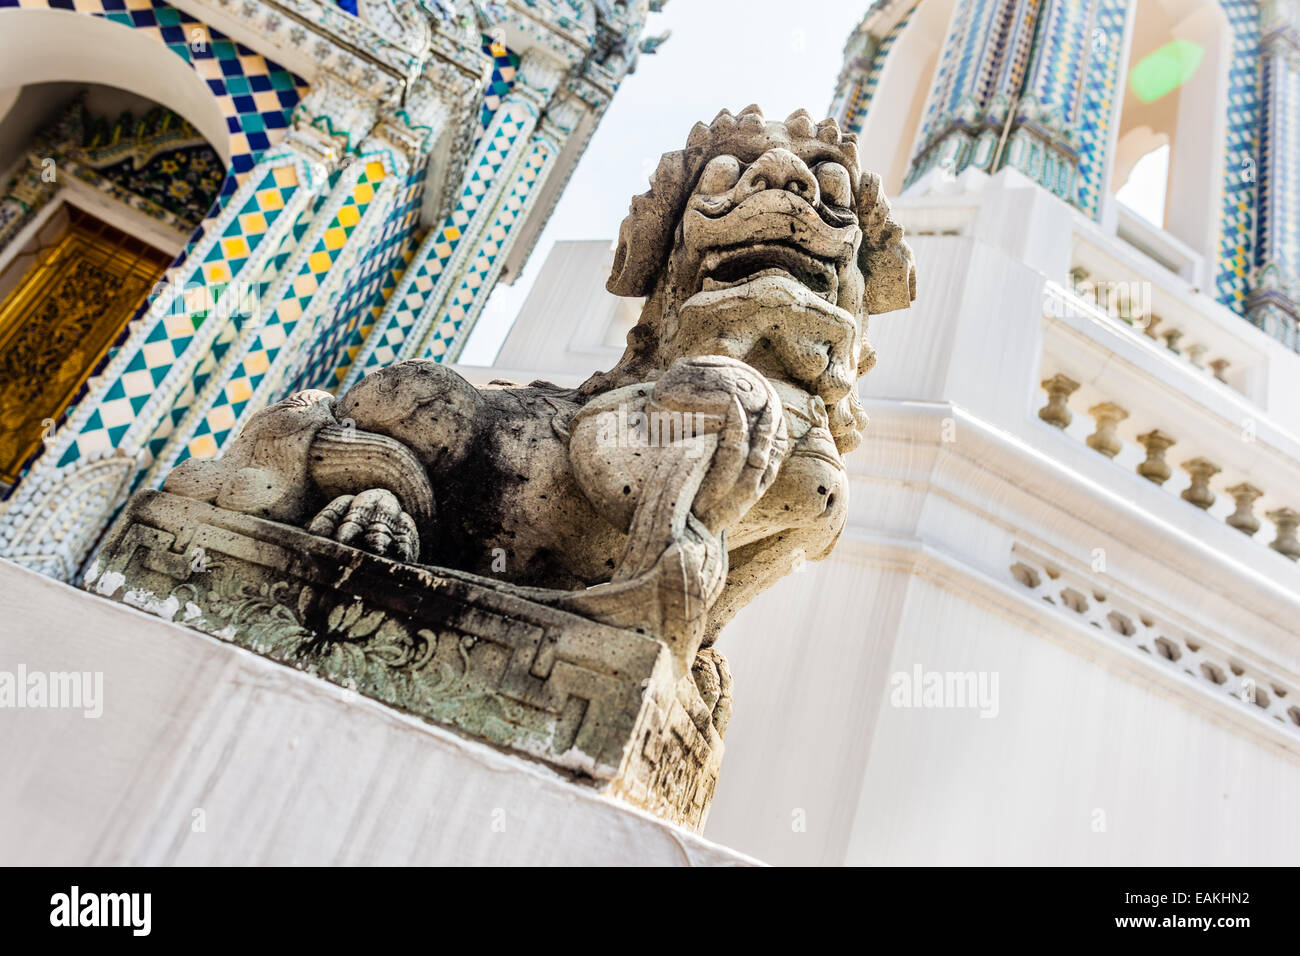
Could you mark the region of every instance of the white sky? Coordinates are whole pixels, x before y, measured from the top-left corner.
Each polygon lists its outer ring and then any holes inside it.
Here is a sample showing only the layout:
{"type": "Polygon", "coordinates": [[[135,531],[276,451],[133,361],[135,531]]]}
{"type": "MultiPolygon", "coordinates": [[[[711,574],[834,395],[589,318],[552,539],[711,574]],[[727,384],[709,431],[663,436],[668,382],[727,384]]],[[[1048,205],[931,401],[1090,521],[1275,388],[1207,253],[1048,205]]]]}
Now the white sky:
{"type": "Polygon", "coordinates": [[[524,271],[514,286],[499,285],[493,292],[460,358],[464,364],[490,365],[555,241],[614,238],[633,194],[646,191],[649,175],[663,152],[682,148],[695,121],[709,122],[722,107],[735,111],[755,102],[771,117],[781,118],[802,107],[819,119],[825,117],[842,61],[843,44],[869,5],[869,0],[671,0],[661,14],[651,16],[645,35],[673,34],[655,55],[641,56],[636,72],[624,81],[567,186],[524,271]]]}
{"type": "Polygon", "coordinates": [[[1170,157],[1170,147],[1166,144],[1145,155],[1134,164],[1127,181],[1115,194],[1117,200],[1157,227],[1163,228],[1170,157]]]}

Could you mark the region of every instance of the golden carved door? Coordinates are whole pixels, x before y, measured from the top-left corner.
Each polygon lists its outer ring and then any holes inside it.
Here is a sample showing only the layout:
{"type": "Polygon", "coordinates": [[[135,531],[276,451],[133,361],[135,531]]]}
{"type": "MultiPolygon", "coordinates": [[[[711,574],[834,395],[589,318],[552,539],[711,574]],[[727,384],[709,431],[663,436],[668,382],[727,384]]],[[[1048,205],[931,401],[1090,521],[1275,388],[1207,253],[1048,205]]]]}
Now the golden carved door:
{"type": "Polygon", "coordinates": [[[49,435],[53,425],[169,264],[170,256],[73,207],[67,206],[67,226],[55,239],[35,252],[35,262],[0,305],[0,484],[13,485],[24,463],[49,435]]]}

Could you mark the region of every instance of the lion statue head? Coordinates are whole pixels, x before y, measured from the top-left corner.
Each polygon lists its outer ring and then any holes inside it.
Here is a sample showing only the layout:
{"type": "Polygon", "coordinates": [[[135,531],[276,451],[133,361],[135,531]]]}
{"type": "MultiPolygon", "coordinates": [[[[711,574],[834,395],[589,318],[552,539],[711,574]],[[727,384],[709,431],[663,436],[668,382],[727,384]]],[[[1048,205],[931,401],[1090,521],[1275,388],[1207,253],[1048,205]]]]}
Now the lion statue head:
{"type": "Polygon", "coordinates": [[[767,121],[755,105],[735,115],[725,109],[708,125],[696,123],[684,150],[665,153],[651,179],[651,190],[634,198],[622,226],[608,289],[616,295],[647,297],[638,322],[628,335],[628,348],[613,370],[593,376],[581,388],[587,394],[658,378],[678,357],[720,354],[743,361],[768,376],[788,406],[816,400],[825,403],[836,445],[842,453],[858,446],[865,420],[855,389],[856,379],[874,364],[875,352],[866,341],[867,316],[908,307],[916,296],[914,257],[882,191],[878,175],[860,169],[855,134],[841,132],[834,118],[817,123],[800,109],[782,121],[767,121]]]}

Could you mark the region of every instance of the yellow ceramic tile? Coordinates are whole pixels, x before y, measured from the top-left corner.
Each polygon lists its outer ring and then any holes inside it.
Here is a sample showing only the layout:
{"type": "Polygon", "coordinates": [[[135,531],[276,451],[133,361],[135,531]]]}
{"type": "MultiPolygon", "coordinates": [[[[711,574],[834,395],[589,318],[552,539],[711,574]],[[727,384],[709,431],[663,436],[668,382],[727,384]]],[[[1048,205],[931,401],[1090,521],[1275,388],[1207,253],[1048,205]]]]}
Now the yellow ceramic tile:
{"type": "Polygon", "coordinates": [[[233,410],[227,405],[222,405],[213,408],[206,417],[210,428],[214,431],[220,431],[233,428],[236,418],[233,410]]]}
{"type": "Polygon", "coordinates": [[[281,189],[297,186],[298,182],[297,173],[293,166],[284,166],[274,169],[273,175],[276,183],[281,189]]]}
{"type": "Polygon", "coordinates": [[[332,266],[332,259],[328,252],[324,251],[317,251],[310,256],[308,260],[308,266],[315,274],[322,275],[332,266]]]}
{"type": "Polygon", "coordinates": [[[322,237],[322,241],[326,248],[332,251],[342,248],[347,239],[347,232],[342,228],[338,227],[334,227],[327,230],[322,237]]]}
{"type": "Polygon", "coordinates": [[[295,321],[302,316],[303,310],[300,299],[293,298],[287,298],[280,305],[277,310],[277,317],[280,322],[290,322],[295,321]]]}
{"type": "Polygon", "coordinates": [[[233,237],[222,240],[222,246],[223,254],[231,259],[248,257],[249,249],[246,241],[241,237],[233,237]]]}
{"type": "Polygon", "coordinates": [[[230,280],[230,272],[228,266],[223,262],[205,263],[204,270],[205,277],[208,282],[224,282],[230,280]]]}
{"type": "Polygon", "coordinates": [[[191,457],[199,459],[215,458],[218,450],[215,437],[210,434],[196,437],[189,443],[188,448],[191,457]]]}
{"type": "Polygon", "coordinates": [[[272,189],[268,189],[260,192],[256,195],[258,206],[265,211],[272,211],[280,209],[285,205],[282,197],[278,190],[272,189]]]}
{"type": "Polygon", "coordinates": [[[268,226],[265,218],[261,213],[246,213],[239,217],[241,228],[246,235],[255,235],[263,233],[267,230],[268,226]]]}
{"type": "Polygon", "coordinates": [[[368,163],[365,170],[365,174],[370,183],[377,183],[385,179],[386,173],[382,163],[375,161],[368,163]]]}
{"type": "Polygon", "coordinates": [[[233,403],[248,400],[252,395],[252,388],[250,382],[245,378],[239,378],[231,381],[227,386],[226,390],[229,401],[233,403]]]}
{"type": "Polygon", "coordinates": [[[295,295],[301,298],[307,298],[314,294],[318,287],[318,283],[316,279],[313,275],[308,274],[298,276],[293,283],[293,290],[295,295]]]}
{"type": "Polygon", "coordinates": [[[264,373],[269,367],[269,361],[265,351],[260,351],[251,352],[246,356],[243,364],[246,372],[250,375],[255,375],[264,373]]]}
{"type": "Polygon", "coordinates": [[[360,218],[360,213],[354,205],[349,204],[345,204],[339,211],[336,218],[342,226],[350,228],[356,225],[360,218]]]}
{"type": "Polygon", "coordinates": [[[355,202],[359,205],[365,206],[373,199],[374,193],[373,187],[366,183],[359,183],[353,192],[353,197],[355,202]]]}

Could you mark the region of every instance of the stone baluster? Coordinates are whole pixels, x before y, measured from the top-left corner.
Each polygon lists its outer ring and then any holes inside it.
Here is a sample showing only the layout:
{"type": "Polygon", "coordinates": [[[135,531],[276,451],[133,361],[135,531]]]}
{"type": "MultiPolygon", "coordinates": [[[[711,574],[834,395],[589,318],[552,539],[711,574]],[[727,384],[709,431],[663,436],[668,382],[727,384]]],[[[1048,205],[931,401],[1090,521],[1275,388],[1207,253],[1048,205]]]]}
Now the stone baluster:
{"type": "Polygon", "coordinates": [[[1049,395],[1048,403],[1037,412],[1040,419],[1056,427],[1063,429],[1069,426],[1072,420],[1072,415],[1068,407],[1068,397],[1080,387],[1079,383],[1062,374],[1058,373],[1040,383],[1049,395]]]}
{"type": "Polygon", "coordinates": [[[1182,354],[1177,344],[1183,335],[1183,331],[1176,329],[1170,329],[1162,334],[1168,350],[1175,354],[1182,354]]]}
{"type": "Polygon", "coordinates": [[[1216,499],[1215,494],[1209,488],[1209,480],[1221,470],[1218,466],[1204,458],[1197,457],[1182,463],[1181,467],[1191,476],[1191,485],[1180,494],[1183,499],[1204,510],[1212,506],[1216,499]]]}
{"type": "Polygon", "coordinates": [[[1149,314],[1146,318],[1145,334],[1153,340],[1157,340],[1156,326],[1161,322],[1161,318],[1154,314],[1149,314]]]}
{"type": "Polygon", "coordinates": [[[1187,356],[1192,365],[1199,369],[1203,369],[1206,367],[1204,358],[1206,351],[1206,346],[1199,344],[1192,344],[1187,349],[1187,356]]]}
{"type": "Polygon", "coordinates": [[[1084,269],[1077,267],[1070,270],[1070,285],[1071,289],[1075,294],[1087,298],[1092,291],[1091,284],[1087,283],[1089,273],[1084,269]]]}
{"type": "Polygon", "coordinates": [[[1273,522],[1276,528],[1276,539],[1270,543],[1270,547],[1294,561],[1300,558],[1300,542],[1297,538],[1297,528],[1300,524],[1300,513],[1291,508],[1281,508],[1267,513],[1268,519],[1273,522]]]}
{"type": "Polygon", "coordinates": [[[1116,431],[1118,424],[1129,416],[1127,410],[1113,403],[1105,402],[1092,407],[1089,412],[1096,422],[1096,431],[1087,437],[1086,442],[1088,446],[1109,458],[1113,458],[1122,450],[1123,444],[1116,431]]]}
{"type": "Polygon", "coordinates": [[[1160,486],[1171,477],[1171,470],[1164,457],[1167,450],[1176,443],[1173,438],[1157,429],[1138,436],[1138,441],[1146,448],[1147,458],[1136,469],[1140,475],[1160,486]]]}
{"type": "Polygon", "coordinates": [[[1227,489],[1227,493],[1233,496],[1236,506],[1236,511],[1225,519],[1228,525],[1252,537],[1260,528],[1260,521],[1253,513],[1254,502],[1263,494],[1261,490],[1248,483],[1241,483],[1227,489]]]}
{"type": "Polygon", "coordinates": [[[1132,302],[1129,296],[1122,294],[1116,294],[1113,306],[1113,316],[1129,325],[1134,323],[1136,317],[1132,310],[1132,302]]]}
{"type": "Polygon", "coordinates": [[[1211,369],[1215,378],[1227,385],[1226,370],[1231,364],[1227,359],[1216,359],[1208,364],[1211,369]]]}

